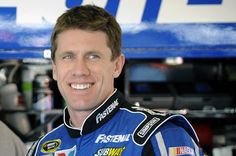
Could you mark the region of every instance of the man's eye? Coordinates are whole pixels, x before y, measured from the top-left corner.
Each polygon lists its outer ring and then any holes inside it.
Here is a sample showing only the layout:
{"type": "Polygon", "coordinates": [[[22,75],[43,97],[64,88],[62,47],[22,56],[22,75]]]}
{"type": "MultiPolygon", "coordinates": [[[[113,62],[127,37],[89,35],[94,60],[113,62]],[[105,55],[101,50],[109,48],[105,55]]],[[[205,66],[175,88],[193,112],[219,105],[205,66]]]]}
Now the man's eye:
{"type": "Polygon", "coordinates": [[[66,55],[61,58],[65,59],[71,59],[73,57],[70,55],[66,55]]]}
{"type": "Polygon", "coordinates": [[[101,56],[94,54],[92,54],[88,56],[88,58],[94,60],[95,59],[99,59],[100,57],[101,56]]]}

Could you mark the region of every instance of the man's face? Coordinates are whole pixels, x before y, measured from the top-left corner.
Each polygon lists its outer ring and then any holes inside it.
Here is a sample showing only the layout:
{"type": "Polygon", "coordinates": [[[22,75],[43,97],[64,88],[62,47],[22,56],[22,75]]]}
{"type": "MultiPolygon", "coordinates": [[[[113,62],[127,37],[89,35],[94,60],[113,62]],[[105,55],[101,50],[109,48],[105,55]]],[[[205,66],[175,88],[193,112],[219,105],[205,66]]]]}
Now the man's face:
{"type": "Polygon", "coordinates": [[[106,99],[114,90],[114,78],[118,77],[121,72],[122,68],[124,64],[124,56],[122,55],[113,61],[111,59],[112,53],[110,49],[107,44],[107,37],[105,33],[100,31],[89,31],[78,29],[70,29],[72,30],[67,30],[59,34],[57,40],[57,50],[55,54],[55,61],[51,64],[53,64],[53,77],[57,82],[59,89],[67,104],[69,109],[73,111],[92,111],[106,99]]]}

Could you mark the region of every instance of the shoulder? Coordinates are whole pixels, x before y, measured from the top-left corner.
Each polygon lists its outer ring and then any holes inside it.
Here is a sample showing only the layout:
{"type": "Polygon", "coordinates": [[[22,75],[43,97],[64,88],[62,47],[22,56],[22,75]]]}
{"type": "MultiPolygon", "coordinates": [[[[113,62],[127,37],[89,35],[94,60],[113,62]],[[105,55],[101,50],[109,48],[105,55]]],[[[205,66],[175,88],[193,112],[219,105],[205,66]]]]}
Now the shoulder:
{"type": "Polygon", "coordinates": [[[39,151],[44,150],[53,150],[58,146],[59,146],[61,142],[59,138],[60,138],[66,134],[67,133],[64,124],[61,124],[61,125],[55,128],[51,131],[45,135],[40,137],[38,140],[34,142],[28,151],[27,156],[32,156],[39,152],[39,151]],[[53,147],[49,149],[47,149],[48,145],[53,145],[53,147]],[[46,149],[42,148],[45,147],[46,149]]]}
{"type": "Polygon", "coordinates": [[[194,130],[191,125],[188,121],[183,115],[177,114],[173,114],[162,112],[154,111],[150,109],[141,107],[131,106],[126,106],[126,107],[130,112],[138,114],[142,114],[143,118],[143,119],[139,121],[139,123],[135,129],[133,134],[133,138],[136,144],[142,146],[155,134],[159,132],[165,133],[166,134],[175,136],[175,134],[182,135],[186,135],[193,139],[197,144],[199,140],[194,130]]]}
{"type": "Polygon", "coordinates": [[[2,153],[1,154],[7,153],[4,155],[9,155],[7,154],[14,155],[25,155],[26,151],[26,147],[20,138],[6,125],[1,121],[0,122],[0,128],[1,132],[0,141],[0,149],[2,153]]]}
{"type": "Polygon", "coordinates": [[[1,136],[6,137],[11,137],[16,135],[6,126],[8,125],[5,125],[1,120],[0,122],[1,136]]]}
{"type": "Polygon", "coordinates": [[[64,124],[61,124],[61,125],[55,128],[49,132],[43,137],[41,138],[44,139],[52,137],[56,137],[61,136],[61,133],[62,135],[64,131],[65,133],[66,129],[64,124]]]}
{"type": "Polygon", "coordinates": [[[161,136],[164,141],[165,139],[165,143],[169,143],[173,142],[173,144],[175,144],[177,139],[179,143],[180,142],[192,142],[192,137],[187,131],[184,127],[177,124],[171,120],[170,120],[168,121],[167,121],[156,131],[155,136],[156,140],[158,137],[156,136],[161,136]]]}
{"type": "MultiPolygon", "coordinates": [[[[185,129],[184,126],[181,126],[170,120],[171,121],[168,121],[164,124],[152,135],[150,139],[153,149],[154,153],[161,153],[164,155],[174,155],[177,153],[180,155],[203,155],[203,152],[199,145],[199,143],[197,139],[197,136],[192,136],[190,131],[185,129]],[[154,147],[159,147],[157,148],[154,147]]],[[[144,148],[148,148],[147,147],[146,143],[144,148]]]]}
{"type": "Polygon", "coordinates": [[[44,144],[45,142],[54,140],[60,138],[66,134],[67,132],[66,128],[65,128],[64,124],[61,124],[61,125],[55,128],[51,131],[46,134],[47,135],[42,136],[39,140],[38,145],[40,144],[44,144]],[[64,135],[61,135],[62,134],[64,135]]]}
{"type": "Polygon", "coordinates": [[[5,138],[7,139],[3,139],[1,140],[7,141],[13,143],[22,144],[23,146],[23,143],[21,139],[9,128],[6,124],[1,121],[0,122],[1,138],[5,138]]]}

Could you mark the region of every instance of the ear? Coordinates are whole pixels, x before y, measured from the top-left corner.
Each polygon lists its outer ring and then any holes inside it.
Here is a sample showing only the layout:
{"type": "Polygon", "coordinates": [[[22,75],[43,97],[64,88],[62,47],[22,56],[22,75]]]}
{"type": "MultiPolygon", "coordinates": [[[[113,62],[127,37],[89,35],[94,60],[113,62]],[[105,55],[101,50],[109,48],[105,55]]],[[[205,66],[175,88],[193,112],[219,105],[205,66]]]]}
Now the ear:
{"type": "Polygon", "coordinates": [[[117,78],[120,74],[122,71],[123,67],[125,63],[125,57],[122,53],[117,59],[116,57],[115,64],[115,69],[113,75],[114,78],[117,78]]]}
{"type": "Polygon", "coordinates": [[[52,75],[54,80],[56,81],[57,80],[57,76],[56,72],[57,74],[56,66],[54,61],[51,61],[52,65],[52,75]]]}

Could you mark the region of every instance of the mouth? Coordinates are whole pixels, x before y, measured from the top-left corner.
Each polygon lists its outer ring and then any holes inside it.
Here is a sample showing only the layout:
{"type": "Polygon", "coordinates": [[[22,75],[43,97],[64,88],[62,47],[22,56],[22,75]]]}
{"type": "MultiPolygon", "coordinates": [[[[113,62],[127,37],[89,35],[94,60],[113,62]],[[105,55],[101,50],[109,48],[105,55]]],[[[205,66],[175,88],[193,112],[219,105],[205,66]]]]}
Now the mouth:
{"type": "Polygon", "coordinates": [[[72,83],[70,84],[71,88],[78,90],[83,90],[91,88],[93,84],[91,83],[86,83],[80,84],[76,83],[72,83]]]}

